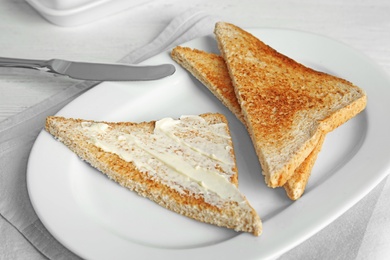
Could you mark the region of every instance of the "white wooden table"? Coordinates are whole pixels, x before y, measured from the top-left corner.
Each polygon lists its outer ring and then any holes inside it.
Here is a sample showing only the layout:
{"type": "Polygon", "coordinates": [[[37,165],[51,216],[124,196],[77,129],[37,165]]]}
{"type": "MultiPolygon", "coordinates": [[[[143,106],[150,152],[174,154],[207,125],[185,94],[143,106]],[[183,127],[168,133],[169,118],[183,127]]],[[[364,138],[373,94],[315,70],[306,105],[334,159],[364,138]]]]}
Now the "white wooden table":
{"type": "MultiPolygon", "coordinates": [[[[52,24],[45,20],[29,5],[23,0],[0,0],[0,56],[39,59],[62,58],[66,59],[102,62],[115,62],[134,49],[149,42],[178,14],[191,7],[196,7],[207,10],[243,27],[263,27],[288,28],[316,33],[336,39],[349,45],[368,56],[390,75],[390,0],[342,0],[319,0],[315,1],[305,0],[276,1],[270,0],[194,0],[190,1],[168,0],[155,0],[148,4],[127,10],[92,23],[74,27],[60,27],[52,24]]],[[[0,68],[0,121],[5,119],[39,102],[76,82],[68,78],[48,76],[35,71],[23,70],[13,70],[0,68]]],[[[32,247],[27,242],[23,242],[16,231],[12,234],[12,227],[0,217],[0,236],[8,235],[0,240],[0,252],[12,249],[16,243],[21,247],[32,247]]],[[[23,252],[16,252],[7,256],[23,258],[23,252]]]]}

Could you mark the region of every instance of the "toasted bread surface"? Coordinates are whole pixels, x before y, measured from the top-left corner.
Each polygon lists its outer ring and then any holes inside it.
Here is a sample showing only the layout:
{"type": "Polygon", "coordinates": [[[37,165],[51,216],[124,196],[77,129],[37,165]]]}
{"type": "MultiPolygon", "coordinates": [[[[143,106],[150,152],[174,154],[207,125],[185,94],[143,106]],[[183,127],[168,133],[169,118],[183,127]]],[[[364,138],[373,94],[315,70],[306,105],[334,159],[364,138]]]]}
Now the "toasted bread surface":
{"type": "MultiPolygon", "coordinates": [[[[199,50],[186,47],[176,46],[171,53],[172,58],[186,69],[209,89],[226,107],[230,109],[233,114],[246,126],[246,123],[239,104],[235,94],[225,62],[221,56],[213,53],[209,53],[199,50]]],[[[287,183],[283,186],[289,198],[293,200],[296,200],[301,197],[304,192],[308,180],[318,154],[322,146],[322,142],[320,141],[309,155],[295,171],[293,175],[287,183]]]]}
{"type": "MultiPolygon", "coordinates": [[[[125,159],[120,153],[107,151],[95,143],[95,139],[105,142],[103,147],[110,145],[112,140],[120,140],[122,136],[129,135],[142,138],[149,142],[148,135],[152,135],[155,129],[156,121],[139,123],[121,122],[116,123],[108,122],[98,122],[87,120],[58,117],[48,117],[46,121],[46,130],[69,148],[81,158],[119,184],[151,200],[168,209],[188,217],[204,222],[233,229],[237,231],[250,232],[257,236],[261,234],[262,228],[260,218],[242,194],[243,204],[232,200],[222,200],[223,204],[213,204],[200,194],[194,194],[191,190],[181,187],[174,187],[168,182],[157,176],[163,168],[160,163],[155,165],[161,165],[149,171],[139,167],[136,163],[125,159]],[[102,133],[98,131],[92,134],[85,129],[85,125],[93,126],[103,124],[107,129],[102,133]],[[106,137],[114,136],[114,139],[106,139],[106,137]],[[158,174],[153,177],[152,170],[158,174]]],[[[219,114],[205,114],[201,116],[212,129],[220,124],[226,124],[226,133],[230,134],[225,117],[219,114]]],[[[235,165],[234,150],[226,150],[227,155],[234,163],[228,171],[233,173],[229,176],[230,185],[236,187],[238,183],[237,170],[235,165]]],[[[194,131],[177,135],[186,140],[191,140],[194,131]]],[[[223,166],[216,166],[215,171],[222,175],[225,174],[223,166]]],[[[194,140],[202,133],[195,133],[194,140]]],[[[196,183],[192,183],[188,186],[196,186],[196,183]]],[[[128,148],[134,152],[134,148],[128,148]]]]}
{"type": "Polygon", "coordinates": [[[362,89],[343,79],[321,72],[310,69],[273,49],[248,32],[232,24],[220,22],[216,24],[214,32],[222,55],[226,63],[233,86],[251,137],[261,164],[267,185],[271,187],[279,187],[284,185],[294,172],[311,153],[324,135],[350,119],[362,111],[366,105],[366,95],[362,89]]]}

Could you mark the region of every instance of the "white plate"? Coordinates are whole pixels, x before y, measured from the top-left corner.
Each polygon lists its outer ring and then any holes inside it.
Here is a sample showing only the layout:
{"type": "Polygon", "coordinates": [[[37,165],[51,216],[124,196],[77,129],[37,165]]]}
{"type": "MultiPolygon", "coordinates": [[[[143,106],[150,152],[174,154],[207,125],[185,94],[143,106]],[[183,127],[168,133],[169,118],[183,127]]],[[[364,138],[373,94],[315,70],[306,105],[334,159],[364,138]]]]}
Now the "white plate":
{"type": "MultiPolygon", "coordinates": [[[[169,117],[178,117],[184,114],[197,114],[207,112],[220,112],[225,114],[230,122],[238,164],[240,189],[247,197],[262,219],[264,227],[263,234],[257,237],[197,222],[169,211],[121,187],[81,161],[63,145],[44,131],[39,136],[30,155],[27,180],[30,198],[38,215],[46,227],[61,243],[80,256],[89,259],[154,259],[248,259],[274,257],[294,247],[317,232],[335,219],[363,197],[385,177],[389,170],[390,138],[390,121],[386,119],[390,110],[390,80],[379,68],[358,52],[336,41],[320,36],[296,31],[268,29],[251,29],[250,31],[271,46],[308,66],[346,78],[366,90],[368,97],[368,105],[366,110],[328,135],[313,171],[306,192],[300,200],[291,203],[283,189],[270,189],[265,186],[260,167],[246,130],[233,115],[202,85],[179,66],[173,76],[157,81],[146,82],[102,83],[78,98],[63,109],[58,115],[88,119],[112,121],[146,121],[169,117]]],[[[191,41],[186,45],[209,51],[217,51],[213,35],[191,41]]],[[[174,63],[167,52],[148,60],[145,64],[174,63]]]]}

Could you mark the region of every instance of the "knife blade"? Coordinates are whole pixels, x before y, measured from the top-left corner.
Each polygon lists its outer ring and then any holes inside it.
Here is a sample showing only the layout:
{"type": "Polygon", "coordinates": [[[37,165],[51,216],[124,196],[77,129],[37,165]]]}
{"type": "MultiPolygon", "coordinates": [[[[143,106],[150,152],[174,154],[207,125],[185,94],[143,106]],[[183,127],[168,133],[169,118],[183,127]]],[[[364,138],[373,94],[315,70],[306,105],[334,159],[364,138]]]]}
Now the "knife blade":
{"type": "Polygon", "coordinates": [[[171,64],[151,65],[144,66],[121,64],[97,63],[81,62],[71,61],[59,59],[43,60],[21,59],[0,57],[0,67],[14,67],[30,69],[34,69],[42,71],[70,77],[75,79],[97,81],[143,81],[160,79],[172,75],[175,71],[175,66],[171,64]]]}

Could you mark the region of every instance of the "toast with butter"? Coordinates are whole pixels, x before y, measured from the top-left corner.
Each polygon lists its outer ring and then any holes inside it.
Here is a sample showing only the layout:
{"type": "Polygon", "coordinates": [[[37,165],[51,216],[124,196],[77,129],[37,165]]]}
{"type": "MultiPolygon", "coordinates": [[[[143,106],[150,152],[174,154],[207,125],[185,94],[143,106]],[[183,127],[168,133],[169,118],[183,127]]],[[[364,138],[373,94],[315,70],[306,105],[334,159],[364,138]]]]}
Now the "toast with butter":
{"type": "MultiPolygon", "coordinates": [[[[245,126],[246,123],[236,96],[234,90],[224,59],[219,55],[213,53],[209,53],[199,50],[186,47],[176,46],[171,53],[171,57],[179,64],[186,69],[215,95],[245,126]]],[[[296,200],[301,197],[305,190],[306,185],[319,152],[321,150],[323,139],[322,137],[321,140],[305,160],[295,171],[293,175],[283,186],[289,198],[293,200],[296,200]]]]}
{"type": "Polygon", "coordinates": [[[232,24],[224,22],[217,22],[214,31],[220,52],[227,66],[237,99],[245,119],[246,124],[260,162],[267,185],[272,188],[283,186],[293,176],[295,171],[313,151],[325,134],[333,130],[361,112],[366,106],[366,96],[364,91],[346,80],[309,68],[278,52],[248,32],[232,24]]]}
{"type": "Polygon", "coordinates": [[[246,198],[238,189],[238,176],[233,146],[226,118],[220,114],[204,114],[197,116],[183,116],[179,119],[165,118],[158,121],[137,123],[125,122],[99,122],[87,120],[49,116],[46,121],[46,130],[81,158],[119,184],[149,199],[170,210],[199,221],[244,232],[250,232],[257,236],[261,234],[262,228],[261,220],[246,198]]]}

